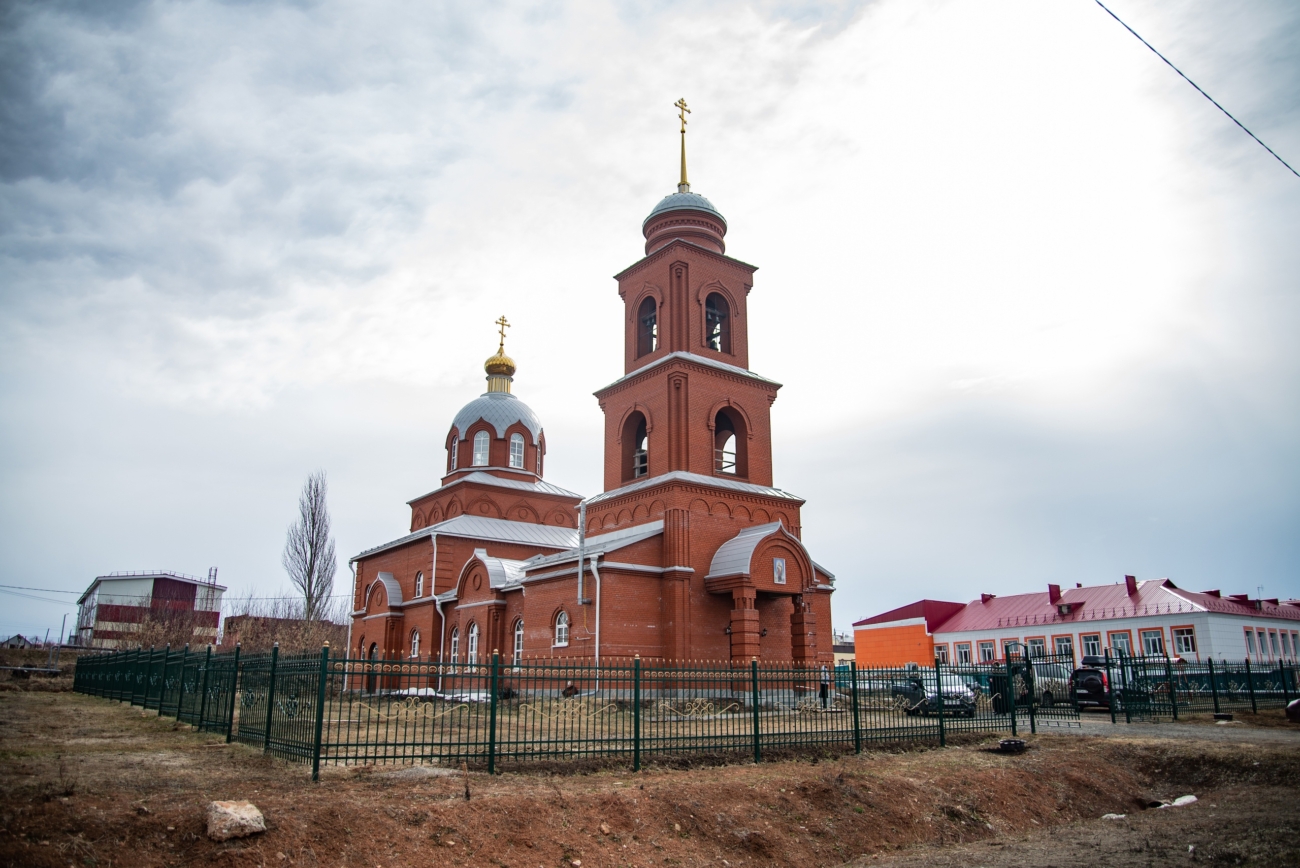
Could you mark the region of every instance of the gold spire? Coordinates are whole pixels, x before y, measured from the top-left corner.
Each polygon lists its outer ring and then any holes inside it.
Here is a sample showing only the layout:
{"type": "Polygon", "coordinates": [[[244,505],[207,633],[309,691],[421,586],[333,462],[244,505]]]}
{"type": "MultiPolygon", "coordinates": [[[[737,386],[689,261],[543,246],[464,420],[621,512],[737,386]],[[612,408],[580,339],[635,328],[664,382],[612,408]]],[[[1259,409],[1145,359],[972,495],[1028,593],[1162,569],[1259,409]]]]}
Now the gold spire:
{"type": "Polygon", "coordinates": [[[679,116],[681,123],[681,173],[678,188],[678,192],[684,193],[690,190],[687,173],[685,138],[687,120],[684,115],[691,112],[683,97],[673,104],[679,111],[679,116]]]}
{"type": "Polygon", "coordinates": [[[504,353],[505,330],[511,325],[503,314],[495,323],[499,326],[500,340],[497,352],[485,362],[485,370],[488,375],[488,392],[499,392],[510,393],[512,377],[517,369],[516,362],[504,353]]]}

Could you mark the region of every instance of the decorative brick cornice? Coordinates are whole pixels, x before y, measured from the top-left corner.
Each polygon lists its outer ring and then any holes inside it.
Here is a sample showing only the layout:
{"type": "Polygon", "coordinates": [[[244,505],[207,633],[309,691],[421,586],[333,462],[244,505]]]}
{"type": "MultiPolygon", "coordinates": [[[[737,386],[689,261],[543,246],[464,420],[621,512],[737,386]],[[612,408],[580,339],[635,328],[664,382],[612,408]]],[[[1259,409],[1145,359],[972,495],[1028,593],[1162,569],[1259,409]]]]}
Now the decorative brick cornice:
{"type": "Polygon", "coordinates": [[[758,267],[728,256],[714,252],[694,243],[680,239],[676,239],[651,253],[614,276],[616,280],[621,281],[643,267],[648,266],[670,255],[679,247],[687,248],[691,252],[718,262],[740,267],[752,273],[758,270],[758,267]]]}

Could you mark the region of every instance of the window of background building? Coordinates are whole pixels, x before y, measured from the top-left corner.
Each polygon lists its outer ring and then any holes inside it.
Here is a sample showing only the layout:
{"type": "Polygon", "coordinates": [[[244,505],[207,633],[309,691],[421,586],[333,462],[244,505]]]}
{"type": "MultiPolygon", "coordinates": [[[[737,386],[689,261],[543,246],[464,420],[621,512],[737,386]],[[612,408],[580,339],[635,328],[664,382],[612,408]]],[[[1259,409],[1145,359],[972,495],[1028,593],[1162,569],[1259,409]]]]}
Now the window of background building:
{"type": "Polygon", "coordinates": [[[1087,634],[1081,636],[1081,641],[1083,648],[1083,654],[1086,656],[1102,656],[1102,647],[1100,634],[1087,634]]]}
{"type": "Polygon", "coordinates": [[[1163,630],[1144,630],[1140,632],[1140,639],[1142,644],[1143,654],[1147,656],[1159,656],[1164,654],[1163,635],[1163,630]]]}
{"type": "Polygon", "coordinates": [[[1132,656],[1131,636],[1126,630],[1122,632],[1113,632],[1108,635],[1110,647],[1127,656],[1132,656]]]}
{"type": "Polygon", "coordinates": [[[1256,648],[1254,634],[1253,630],[1249,629],[1245,629],[1245,637],[1248,656],[1256,656],[1256,648]]]}
{"type": "Polygon", "coordinates": [[[970,643],[957,643],[955,647],[957,664],[966,665],[971,663],[971,647],[970,643]]]}
{"type": "Polygon", "coordinates": [[[524,440],[521,434],[515,433],[510,437],[509,452],[509,464],[511,468],[523,469],[524,465],[524,440]]]}
{"type": "Polygon", "coordinates": [[[1289,640],[1289,634],[1284,631],[1280,633],[1282,656],[1287,658],[1291,657],[1291,652],[1289,640]]]}
{"type": "Polygon", "coordinates": [[[1272,652],[1272,656],[1276,658],[1276,657],[1280,656],[1280,651],[1277,633],[1270,630],[1269,636],[1270,642],[1270,647],[1272,652]]]}
{"type": "Polygon", "coordinates": [[[1196,648],[1194,632],[1193,628],[1174,628],[1172,632],[1174,650],[1177,655],[1188,655],[1196,653],[1196,648]]]}
{"type": "Polygon", "coordinates": [[[1266,641],[1266,635],[1264,630],[1257,630],[1257,636],[1260,658],[1267,658],[1268,653],[1268,649],[1266,641]]]}
{"type": "Polygon", "coordinates": [[[1029,656],[1034,658],[1046,656],[1046,640],[1040,637],[1038,638],[1030,638],[1025,641],[1029,656]]]}
{"type": "Polygon", "coordinates": [[[1073,656],[1073,645],[1071,636],[1054,637],[1055,654],[1062,656],[1073,656]]]}
{"type": "Polygon", "coordinates": [[[934,648],[936,662],[947,664],[948,662],[948,648],[947,644],[936,644],[934,648]]]}
{"type": "Polygon", "coordinates": [[[561,611],[557,616],[555,624],[554,643],[557,646],[567,646],[569,637],[569,620],[567,612],[561,611]]]}
{"type": "Polygon", "coordinates": [[[978,643],[979,657],[981,663],[986,663],[995,661],[996,657],[995,643],[992,641],[982,641],[978,643]]]}

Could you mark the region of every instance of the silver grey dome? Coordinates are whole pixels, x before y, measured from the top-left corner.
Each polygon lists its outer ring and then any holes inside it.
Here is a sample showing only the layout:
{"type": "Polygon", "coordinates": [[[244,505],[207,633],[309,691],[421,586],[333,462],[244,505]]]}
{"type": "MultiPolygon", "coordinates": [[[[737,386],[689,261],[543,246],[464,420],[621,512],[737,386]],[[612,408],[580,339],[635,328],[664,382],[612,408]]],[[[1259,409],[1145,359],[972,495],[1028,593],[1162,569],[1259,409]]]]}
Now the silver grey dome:
{"type": "Polygon", "coordinates": [[[540,420],[531,408],[512,394],[504,392],[490,392],[484,394],[465,405],[454,419],[453,426],[457,430],[459,440],[466,439],[466,431],[481,418],[494,428],[498,438],[504,438],[507,429],[516,422],[522,423],[531,434],[535,446],[542,431],[540,420]]]}
{"type": "Polygon", "coordinates": [[[656,216],[662,213],[675,210],[693,210],[706,212],[714,216],[726,226],[726,220],[708,199],[696,193],[686,192],[677,192],[667,196],[658,203],[643,222],[643,226],[656,216]]]}

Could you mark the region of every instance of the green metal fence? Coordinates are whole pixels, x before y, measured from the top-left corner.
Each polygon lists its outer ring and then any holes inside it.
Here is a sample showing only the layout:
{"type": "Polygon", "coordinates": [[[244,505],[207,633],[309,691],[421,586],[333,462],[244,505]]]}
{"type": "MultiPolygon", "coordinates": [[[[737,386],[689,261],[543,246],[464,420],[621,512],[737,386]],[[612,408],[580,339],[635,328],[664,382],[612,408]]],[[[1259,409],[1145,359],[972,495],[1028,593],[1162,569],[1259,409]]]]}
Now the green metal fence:
{"type": "MultiPolygon", "coordinates": [[[[201,654],[190,649],[143,649],[84,655],[77,660],[74,690],[138,705],[292,761],[310,762],[316,779],[321,764],[425,763],[496,770],[533,763],[609,762],[639,768],[656,757],[703,755],[758,761],[787,753],[859,751],[874,743],[927,741],[943,744],[955,733],[1020,733],[1046,726],[1078,726],[1079,716],[1071,696],[1071,657],[1017,657],[992,663],[891,668],[823,667],[757,661],[684,663],[632,658],[590,663],[547,659],[512,664],[495,655],[475,664],[331,657],[327,647],[312,655],[216,653],[208,647],[201,654]]],[[[1297,694],[1294,667],[1251,668],[1251,664],[1187,663],[1158,658],[1120,657],[1105,664],[1117,719],[1173,719],[1192,712],[1279,707],[1297,694]]]]}
{"type": "Polygon", "coordinates": [[[1294,664],[1275,663],[1262,665],[1248,660],[1236,662],[1206,660],[1198,662],[1151,656],[1128,657],[1122,654],[1113,659],[1107,656],[1105,665],[1113,709],[1127,720],[1178,720],[1180,716],[1198,713],[1218,713],[1284,707],[1297,696],[1297,670],[1294,664]]]}

